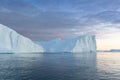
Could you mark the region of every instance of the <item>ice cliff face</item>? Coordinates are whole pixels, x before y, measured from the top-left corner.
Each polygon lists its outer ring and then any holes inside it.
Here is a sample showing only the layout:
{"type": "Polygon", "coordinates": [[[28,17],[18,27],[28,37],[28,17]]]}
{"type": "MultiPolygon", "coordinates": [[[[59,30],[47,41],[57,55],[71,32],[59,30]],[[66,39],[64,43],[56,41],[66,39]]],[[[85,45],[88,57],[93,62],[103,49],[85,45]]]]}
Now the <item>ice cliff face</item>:
{"type": "Polygon", "coordinates": [[[29,39],[19,34],[15,31],[1,24],[0,25],[0,53],[5,52],[11,53],[12,52],[16,53],[21,52],[44,52],[44,49],[42,48],[43,47],[34,43],[29,39]]]}
{"type": "Polygon", "coordinates": [[[96,52],[96,41],[95,36],[80,36],[75,38],[63,40],[59,39],[52,40],[47,42],[48,41],[44,42],[35,42],[38,43],[40,45],[42,45],[46,53],[47,52],[96,52]]]}

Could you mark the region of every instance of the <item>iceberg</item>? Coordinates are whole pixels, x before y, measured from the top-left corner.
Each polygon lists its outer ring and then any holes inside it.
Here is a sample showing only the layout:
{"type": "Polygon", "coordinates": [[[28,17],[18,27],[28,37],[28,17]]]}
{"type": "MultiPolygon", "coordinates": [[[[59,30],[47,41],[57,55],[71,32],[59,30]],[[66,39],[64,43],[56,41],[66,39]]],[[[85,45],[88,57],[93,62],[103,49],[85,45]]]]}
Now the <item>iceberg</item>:
{"type": "Polygon", "coordinates": [[[34,42],[27,38],[19,34],[15,31],[1,24],[0,25],[0,53],[16,53],[23,52],[21,53],[28,52],[44,52],[44,51],[43,47],[34,43],[34,42]]]}
{"type": "Polygon", "coordinates": [[[80,52],[96,52],[96,41],[95,36],[79,36],[74,38],[66,39],[65,40],[61,39],[60,38],[48,41],[33,42],[33,41],[19,34],[15,31],[1,24],[0,25],[0,53],[18,53],[39,52],[75,52],[73,53],[80,52]]]}
{"type": "Polygon", "coordinates": [[[95,36],[79,36],[79,37],[68,39],[62,40],[58,38],[59,39],[55,39],[50,41],[36,42],[37,44],[42,45],[46,53],[47,52],[75,52],[73,53],[82,52],[96,52],[96,41],[95,36]]]}

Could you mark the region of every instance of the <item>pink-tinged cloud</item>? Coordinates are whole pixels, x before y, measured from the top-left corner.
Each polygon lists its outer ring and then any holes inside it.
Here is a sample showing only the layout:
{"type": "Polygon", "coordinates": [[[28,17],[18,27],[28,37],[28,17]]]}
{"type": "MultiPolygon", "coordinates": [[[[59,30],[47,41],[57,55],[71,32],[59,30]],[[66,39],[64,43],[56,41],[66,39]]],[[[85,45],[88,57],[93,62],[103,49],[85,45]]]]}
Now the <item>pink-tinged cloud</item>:
{"type": "Polygon", "coordinates": [[[58,32],[52,32],[53,35],[62,39],[66,38],[65,37],[64,35],[58,32]]]}

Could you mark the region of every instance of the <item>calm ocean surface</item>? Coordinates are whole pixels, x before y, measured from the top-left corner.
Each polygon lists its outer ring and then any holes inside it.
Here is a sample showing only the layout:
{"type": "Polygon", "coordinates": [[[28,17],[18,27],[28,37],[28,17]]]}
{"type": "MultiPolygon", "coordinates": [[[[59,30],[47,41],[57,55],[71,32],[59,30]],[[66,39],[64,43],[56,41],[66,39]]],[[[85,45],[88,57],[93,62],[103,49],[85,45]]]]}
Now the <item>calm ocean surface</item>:
{"type": "Polygon", "coordinates": [[[36,54],[0,54],[0,80],[120,80],[120,53],[75,53],[52,53],[38,54],[34,53],[36,54]]]}

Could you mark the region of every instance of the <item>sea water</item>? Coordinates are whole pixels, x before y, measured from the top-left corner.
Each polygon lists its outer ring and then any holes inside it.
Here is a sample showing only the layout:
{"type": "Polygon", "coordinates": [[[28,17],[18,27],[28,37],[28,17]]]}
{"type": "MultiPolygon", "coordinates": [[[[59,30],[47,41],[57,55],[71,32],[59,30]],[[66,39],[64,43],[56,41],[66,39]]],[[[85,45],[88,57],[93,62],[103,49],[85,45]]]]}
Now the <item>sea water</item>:
{"type": "Polygon", "coordinates": [[[37,53],[19,54],[15,53],[17,54],[0,54],[0,80],[120,80],[120,53],[37,53]]]}

